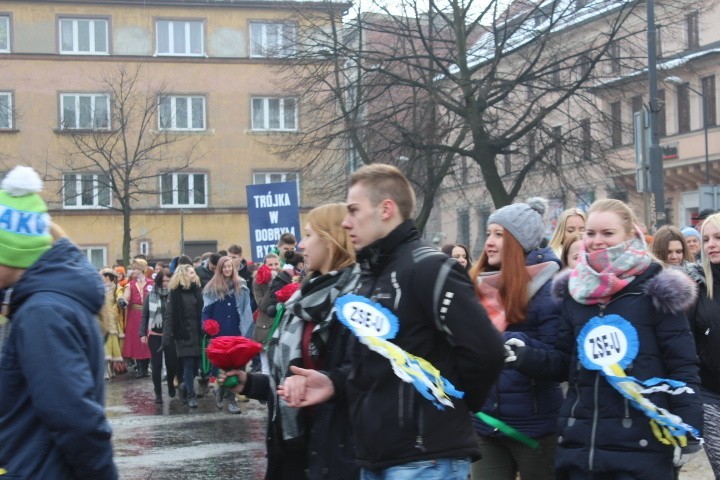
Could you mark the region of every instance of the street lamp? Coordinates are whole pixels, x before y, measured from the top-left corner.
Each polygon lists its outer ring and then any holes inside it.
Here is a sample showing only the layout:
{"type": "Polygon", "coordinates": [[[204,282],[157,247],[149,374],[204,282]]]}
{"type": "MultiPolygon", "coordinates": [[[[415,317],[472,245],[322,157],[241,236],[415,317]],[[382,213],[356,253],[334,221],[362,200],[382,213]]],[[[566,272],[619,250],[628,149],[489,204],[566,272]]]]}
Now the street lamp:
{"type": "Polygon", "coordinates": [[[699,91],[687,84],[680,78],[676,76],[670,76],[665,78],[666,82],[679,86],[683,86],[700,96],[702,103],[703,127],[704,131],[705,163],[705,178],[706,184],[710,185],[710,171],[708,147],[708,129],[707,106],[706,96],[700,91],[699,91]]]}

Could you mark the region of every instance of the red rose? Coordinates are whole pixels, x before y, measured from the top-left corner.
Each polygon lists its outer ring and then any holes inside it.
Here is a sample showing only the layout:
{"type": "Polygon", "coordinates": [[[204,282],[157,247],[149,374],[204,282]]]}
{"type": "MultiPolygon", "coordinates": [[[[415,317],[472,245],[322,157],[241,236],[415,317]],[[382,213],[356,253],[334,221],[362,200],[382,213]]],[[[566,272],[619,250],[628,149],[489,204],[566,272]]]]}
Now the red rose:
{"type": "Polygon", "coordinates": [[[211,363],[221,369],[226,370],[239,369],[243,367],[263,349],[261,344],[247,338],[239,336],[225,336],[212,339],[206,349],[207,356],[211,363]]]}
{"type": "Polygon", "coordinates": [[[255,275],[255,283],[262,285],[268,284],[272,278],[272,273],[270,269],[267,265],[260,266],[255,275]]]}
{"type": "Polygon", "coordinates": [[[220,328],[219,324],[216,320],[212,319],[208,319],[203,322],[203,329],[207,335],[212,337],[216,335],[220,332],[220,328]]]}
{"type": "Polygon", "coordinates": [[[278,290],[275,294],[278,299],[278,301],[283,303],[287,301],[300,287],[300,283],[290,283],[278,290]]]}

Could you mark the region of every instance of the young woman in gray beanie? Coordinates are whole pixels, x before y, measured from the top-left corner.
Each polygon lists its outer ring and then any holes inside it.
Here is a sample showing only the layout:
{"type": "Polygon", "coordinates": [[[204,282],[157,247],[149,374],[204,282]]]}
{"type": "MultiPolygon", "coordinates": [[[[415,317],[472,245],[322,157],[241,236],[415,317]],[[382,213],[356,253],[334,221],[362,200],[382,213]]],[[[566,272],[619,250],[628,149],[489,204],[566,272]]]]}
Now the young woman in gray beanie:
{"type": "MultiPolygon", "coordinates": [[[[489,217],[486,243],[481,257],[470,273],[471,278],[476,279],[476,291],[496,327],[500,330],[505,341],[515,337],[538,348],[553,349],[559,325],[559,308],[551,298],[550,289],[552,276],[561,269],[560,261],[549,247],[541,248],[545,227],[543,219],[545,204],[542,199],[531,199],[526,203],[518,203],[498,209],[489,217]]],[[[555,478],[554,456],[557,439],[557,418],[563,395],[558,383],[537,380],[512,369],[504,369],[481,411],[522,433],[526,442],[518,441],[508,430],[474,419],[476,430],[480,437],[481,459],[473,464],[472,480],[514,480],[518,473],[525,479],[551,480],[555,478]],[[536,448],[529,446],[533,441],[538,443],[536,448]]]]}

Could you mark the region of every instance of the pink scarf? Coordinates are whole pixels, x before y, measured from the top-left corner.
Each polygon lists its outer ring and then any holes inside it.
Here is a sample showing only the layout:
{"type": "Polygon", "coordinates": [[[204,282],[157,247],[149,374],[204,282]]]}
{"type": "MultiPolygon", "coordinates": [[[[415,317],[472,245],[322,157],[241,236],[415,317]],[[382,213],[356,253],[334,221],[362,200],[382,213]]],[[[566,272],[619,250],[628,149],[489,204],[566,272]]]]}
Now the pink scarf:
{"type": "Polygon", "coordinates": [[[633,281],[636,276],[641,274],[652,264],[652,258],[643,237],[637,236],[630,240],[606,249],[596,251],[588,254],[581,243],[580,261],[571,274],[568,285],[571,296],[579,303],[587,305],[605,304],[617,293],[633,281]]]}

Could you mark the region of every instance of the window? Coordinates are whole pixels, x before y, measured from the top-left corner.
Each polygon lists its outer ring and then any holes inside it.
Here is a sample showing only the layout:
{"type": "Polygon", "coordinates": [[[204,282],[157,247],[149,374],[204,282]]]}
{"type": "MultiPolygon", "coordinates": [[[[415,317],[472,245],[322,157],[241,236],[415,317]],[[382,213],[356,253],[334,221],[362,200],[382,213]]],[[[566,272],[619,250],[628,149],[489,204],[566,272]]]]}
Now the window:
{"type": "Polygon", "coordinates": [[[562,162],[562,155],[563,151],[562,138],[562,126],[556,126],[552,128],[552,137],[554,157],[555,163],[559,166],[562,162]]]}
{"type": "Polygon", "coordinates": [[[284,57],[294,55],[296,51],[296,25],[292,23],[250,23],[251,48],[250,57],[284,57]]]}
{"type": "Polygon", "coordinates": [[[530,132],[528,136],[528,159],[530,160],[534,159],[534,158],[536,154],[536,139],[535,132],[530,132]]]}
{"type": "Polygon", "coordinates": [[[298,173],[294,172],[253,172],[253,183],[256,184],[277,183],[282,182],[296,182],[297,186],[298,199],[300,199],[300,182],[298,173]]]}
{"type": "Polygon", "coordinates": [[[581,122],[581,142],[582,160],[587,161],[591,161],[592,157],[592,141],[591,124],[589,119],[582,119],[581,122]]]}
{"type": "Polygon", "coordinates": [[[678,122],[678,133],[682,133],[690,131],[690,116],[689,93],[688,83],[685,83],[677,87],[677,100],[678,122]]]}
{"type": "Polygon", "coordinates": [[[12,92],[0,92],[0,130],[8,130],[13,128],[13,111],[12,92]]]}
{"type": "Polygon", "coordinates": [[[10,17],[7,15],[0,15],[0,53],[6,53],[10,52],[10,17]]]}
{"type": "Polygon", "coordinates": [[[658,95],[657,99],[658,103],[658,134],[661,138],[667,135],[666,130],[666,121],[665,98],[665,90],[658,90],[658,95]]]}
{"type": "Polygon", "coordinates": [[[575,9],[576,11],[586,6],[587,2],[587,0],[575,0],[575,9]]]}
{"type": "Polygon", "coordinates": [[[63,207],[71,209],[107,208],[111,206],[111,193],[109,180],[107,176],[99,174],[87,174],[72,173],[63,175],[63,207]]]}
{"type": "Polygon", "coordinates": [[[693,12],[685,16],[686,28],[686,33],[687,49],[694,49],[699,47],[699,16],[698,12],[693,12]]]}
{"type": "Polygon", "coordinates": [[[633,113],[638,112],[643,110],[643,100],[641,95],[639,95],[631,97],[631,112],[633,113]]]}
{"type": "Polygon", "coordinates": [[[159,130],[206,130],[205,109],[205,98],[202,96],[169,96],[160,98],[158,108],[159,112],[158,116],[159,130]]]}
{"type": "Polygon", "coordinates": [[[504,171],[505,175],[509,175],[512,171],[512,161],[511,154],[505,151],[504,156],[504,171]]]}
{"type": "Polygon", "coordinates": [[[167,207],[203,207],[207,206],[207,175],[202,173],[168,173],[161,176],[161,205],[167,207]]]}
{"type": "Polygon", "coordinates": [[[619,101],[610,103],[611,125],[611,141],[612,147],[618,147],[622,145],[622,114],[621,103],[619,101]]]}
{"type": "Polygon", "coordinates": [[[457,226],[457,243],[468,245],[470,244],[470,213],[467,208],[457,209],[457,217],[458,221],[457,226]]]}
{"type": "Polygon", "coordinates": [[[79,247],[80,251],[84,254],[93,266],[98,270],[102,268],[107,265],[107,251],[106,247],[96,247],[90,246],[88,247],[79,247]]]}
{"type": "Polygon", "coordinates": [[[611,73],[620,73],[621,69],[621,53],[620,46],[617,41],[613,41],[608,48],[608,52],[610,60],[610,69],[611,73]]]}
{"type": "Polygon", "coordinates": [[[662,26],[658,25],[655,30],[656,34],[656,54],[657,58],[661,58],[663,55],[662,30],[662,26]]]}
{"type": "Polygon", "coordinates": [[[283,130],[288,131],[297,129],[297,101],[293,98],[252,98],[252,130],[283,130]]]}
{"type": "Polygon", "coordinates": [[[148,240],[140,240],[139,242],[139,246],[138,251],[139,249],[139,254],[143,255],[147,255],[146,256],[150,254],[150,241],[148,240]]]}
{"type": "Polygon", "coordinates": [[[62,54],[105,54],[109,53],[108,44],[108,21],[105,19],[75,19],[65,18],[59,20],[60,50],[62,54]]]}
{"type": "Polygon", "coordinates": [[[194,56],[200,56],[204,55],[204,29],[202,21],[178,21],[158,20],[156,23],[156,55],[163,55],[194,56]]]}
{"type": "Polygon", "coordinates": [[[110,97],[106,94],[61,94],[61,129],[97,130],[110,128],[110,97]]]}
{"type": "Polygon", "coordinates": [[[255,172],[253,175],[253,183],[256,184],[276,183],[283,182],[299,182],[298,175],[296,172],[255,172]]]}
{"type": "Polygon", "coordinates": [[[715,75],[714,75],[701,78],[702,97],[701,101],[705,102],[705,113],[708,126],[713,126],[717,124],[716,100],[715,85],[715,75]]]}

